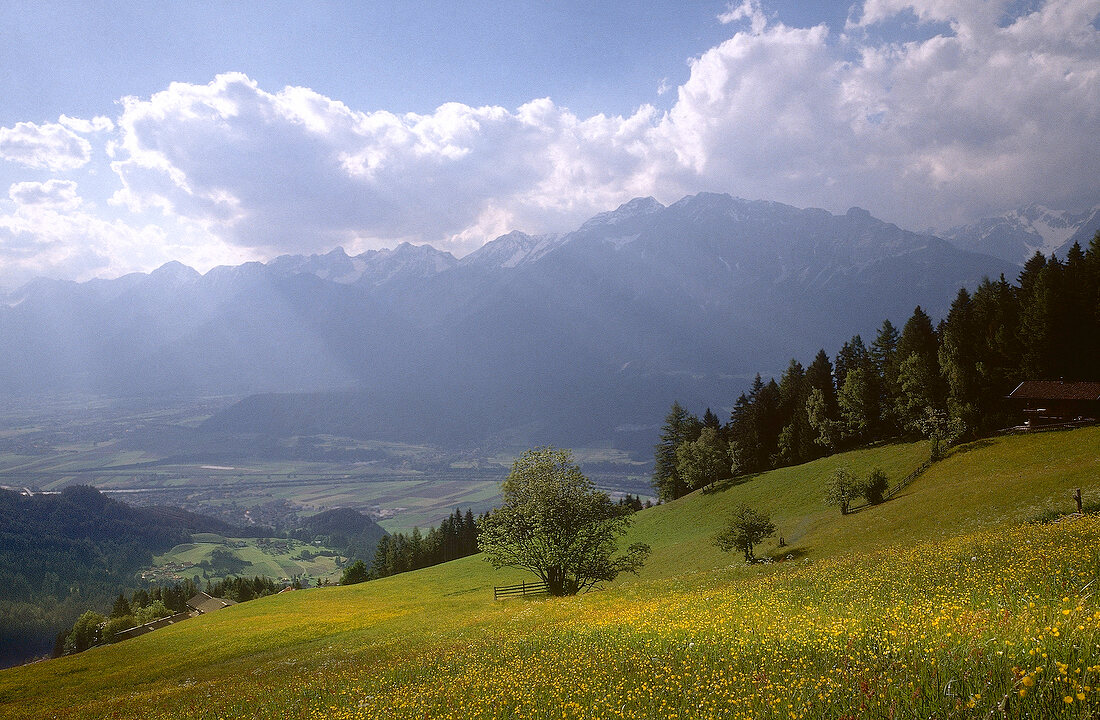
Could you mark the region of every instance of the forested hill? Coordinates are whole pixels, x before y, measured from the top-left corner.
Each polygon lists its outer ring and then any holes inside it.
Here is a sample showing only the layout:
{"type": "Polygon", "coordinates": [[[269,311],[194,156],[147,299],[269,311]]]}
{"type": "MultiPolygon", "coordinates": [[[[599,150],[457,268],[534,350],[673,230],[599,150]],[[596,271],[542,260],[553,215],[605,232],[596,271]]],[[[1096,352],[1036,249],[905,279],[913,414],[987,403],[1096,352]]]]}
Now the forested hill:
{"type": "Polygon", "coordinates": [[[56,630],[71,625],[77,614],[134,584],[134,573],[151,562],[153,556],[189,539],[192,532],[228,532],[232,528],[221,521],[174,508],[138,508],[113,500],[89,486],[72,486],[57,494],[41,494],[31,497],[0,489],[0,667],[51,650],[56,630]]]}
{"type": "Polygon", "coordinates": [[[886,319],[869,345],[857,334],[844,344],[831,360],[822,349],[807,367],[793,359],[778,381],[757,376],[749,391],[738,397],[726,425],[710,410],[701,421],[676,403],[666,417],[656,452],[654,482],[658,494],[666,501],[725,478],[806,462],[834,452],[908,434],[927,436],[933,443],[933,455],[956,439],[975,439],[1020,421],[1019,409],[1005,398],[1023,380],[1100,381],[1100,235],[1099,231],[1085,250],[1075,242],[1061,259],[1036,253],[1023,267],[1014,284],[1001,276],[997,281],[983,280],[973,293],[960,288],[942,321],[937,324],[918,305],[900,332],[886,319]]]}

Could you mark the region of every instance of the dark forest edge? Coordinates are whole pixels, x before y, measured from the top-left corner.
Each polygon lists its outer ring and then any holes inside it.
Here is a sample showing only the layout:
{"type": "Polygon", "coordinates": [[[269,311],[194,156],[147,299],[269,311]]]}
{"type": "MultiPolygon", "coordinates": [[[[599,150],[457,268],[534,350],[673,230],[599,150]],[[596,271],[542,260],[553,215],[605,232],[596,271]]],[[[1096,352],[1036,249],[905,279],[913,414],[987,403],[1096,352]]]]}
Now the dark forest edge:
{"type": "Polygon", "coordinates": [[[973,293],[960,288],[945,318],[937,324],[918,306],[900,332],[887,318],[869,348],[858,333],[843,345],[832,362],[822,348],[807,368],[793,358],[778,382],[757,376],[748,392],[738,396],[727,424],[708,408],[701,420],[675,402],[666,417],[654,455],[653,487],[659,499],[666,502],[718,481],[805,462],[863,445],[900,437],[922,435],[932,442],[932,459],[936,459],[953,441],[977,438],[1012,424],[1018,416],[1005,398],[1020,381],[1041,379],[1094,380],[1100,378],[1100,231],[1084,252],[1076,242],[1062,260],[1037,253],[1026,262],[1014,285],[1001,276],[996,282],[985,278],[973,293]]]}
{"type": "MultiPolygon", "coordinates": [[[[114,500],[90,486],[74,485],[54,494],[27,495],[0,489],[0,667],[14,664],[59,651],[83,615],[107,613],[119,593],[157,593],[159,586],[150,586],[137,579],[138,572],[151,564],[154,556],[191,541],[193,533],[212,533],[237,538],[290,537],[319,544],[346,557],[372,558],[377,540],[386,532],[367,516],[350,509],[329,510],[301,520],[297,528],[280,530],[262,526],[238,527],[213,518],[170,507],[136,507],[114,500]]],[[[181,611],[188,596],[178,600],[171,585],[162,591],[172,600],[164,603],[167,610],[181,611]]],[[[229,599],[248,594],[244,589],[228,587],[229,599]]],[[[152,620],[162,616],[154,609],[135,619],[152,620]]],[[[186,579],[186,583],[198,588],[198,580],[186,579]]],[[[292,584],[303,584],[297,577],[292,584]]]]}

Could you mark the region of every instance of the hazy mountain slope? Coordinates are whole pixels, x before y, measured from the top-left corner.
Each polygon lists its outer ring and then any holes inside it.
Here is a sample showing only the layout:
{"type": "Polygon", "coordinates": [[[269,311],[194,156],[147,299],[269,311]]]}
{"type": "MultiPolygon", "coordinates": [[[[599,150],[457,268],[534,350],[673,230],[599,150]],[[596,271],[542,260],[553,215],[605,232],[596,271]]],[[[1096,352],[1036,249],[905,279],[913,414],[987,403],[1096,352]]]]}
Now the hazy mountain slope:
{"type": "Polygon", "coordinates": [[[1081,213],[1059,212],[1037,205],[1032,205],[998,217],[982,219],[975,223],[945,230],[942,235],[961,248],[991,255],[1021,265],[1037,251],[1049,257],[1052,253],[1063,259],[1075,241],[1085,249],[1100,228],[1100,207],[1081,213]]]}
{"type": "Polygon", "coordinates": [[[561,236],[505,235],[460,261],[431,247],[406,245],[349,257],[342,251],[213,269],[204,276],[174,263],[149,274],[83,284],[39,282],[11,295],[0,309],[0,391],[8,395],[55,391],[87,391],[121,395],[173,393],[264,394],[214,420],[209,429],[298,434],[311,431],[445,442],[604,442],[641,447],[652,440],[620,435],[613,429],[655,423],[674,398],[690,404],[729,404],[756,372],[778,374],[791,356],[807,359],[822,346],[830,353],[855,332],[871,335],[886,316],[900,325],[918,304],[940,316],[958,288],[1014,268],[994,258],[958,250],[943,240],[902,230],[855,208],[844,215],[702,193],[665,207],[651,198],[638,198],[561,236]],[[279,393],[323,393],[304,398],[279,393]]]}

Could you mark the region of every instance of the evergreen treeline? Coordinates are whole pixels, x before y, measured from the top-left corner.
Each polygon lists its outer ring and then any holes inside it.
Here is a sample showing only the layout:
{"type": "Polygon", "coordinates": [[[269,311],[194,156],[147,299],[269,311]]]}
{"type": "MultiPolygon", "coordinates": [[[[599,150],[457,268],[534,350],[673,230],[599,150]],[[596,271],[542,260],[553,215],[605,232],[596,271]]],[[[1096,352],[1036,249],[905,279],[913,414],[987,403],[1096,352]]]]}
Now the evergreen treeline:
{"type": "Polygon", "coordinates": [[[382,537],[378,542],[370,571],[371,578],[378,578],[427,567],[474,554],[479,552],[477,543],[479,519],[475,518],[470,508],[464,514],[457,508],[452,515],[442,521],[438,527],[433,527],[424,535],[416,528],[409,534],[395,533],[382,537]]]}
{"type": "Polygon", "coordinates": [[[628,508],[632,511],[639,511],[645,508],[652,507],[652,501],[650,500],[643,501],[640,495],[633,495],[629,493],[619,499],[617,504],[624,507],[628,508]]]}
{"type": "MultiPolygon", "coordinates": [[[[204,590],[208,595],[240,603],[278,593],[287,586],[282,583],[277,583],[270,578],[261,576],[256,576],[251,578],[241,577],[229,577],[213,582],[208,581],[204,590]]],[[[301,587],[300,582],[296,579],[293,586],[297,589],[301,587]]]]}
{"type": "Polygon", "coordinates": [[[843,344],[832,362],[822,349],[807,367],[793,359],[778,381],[757,375],[749,391],[736,399],[729,421],[723,425],[709,408],[701,420],[675,402],[665,420],[655,452],[654,486],[660,500],[671,500],[709,483],[735,476],[801,463],[850,447],[887,438],[921,433],[933,439],[934,455],[942,439],[960,436],[975,437],[1010,424],[1016,419],[1004,397],[1024,379],[1100,380],[1100,236],[1098,232],[1086,252],[1075,243],[1064,260],[1036,253],[1024,266],[1016,282],[983,280],[973,294],[960,288],[945,319],[937,324],[918,306],[900,331],[886,319],[869,346],[858,334],[843,344]]]}

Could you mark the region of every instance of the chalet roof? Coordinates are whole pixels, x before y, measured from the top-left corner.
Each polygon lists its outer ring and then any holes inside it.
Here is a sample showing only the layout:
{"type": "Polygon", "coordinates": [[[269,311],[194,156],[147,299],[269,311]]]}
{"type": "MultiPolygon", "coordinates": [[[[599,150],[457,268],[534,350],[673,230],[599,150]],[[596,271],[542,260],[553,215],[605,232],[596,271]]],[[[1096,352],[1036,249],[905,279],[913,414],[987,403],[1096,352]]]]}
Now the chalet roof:
{"type": "Polygon", "coordinates": [[[1031,400],[1075,400],[1100,401],[1100,382],[1084,382],[1042,381],[1031,380],[1022,382],[1007,396],[1014,399],[1031,400]]]}
{"type": "Polygon", "coordinates": [[[238,604],[231,600],[213,597],[204,592],[200,592],[187,601],[188,606],[204,614],[233,605],[238,604]]]}

